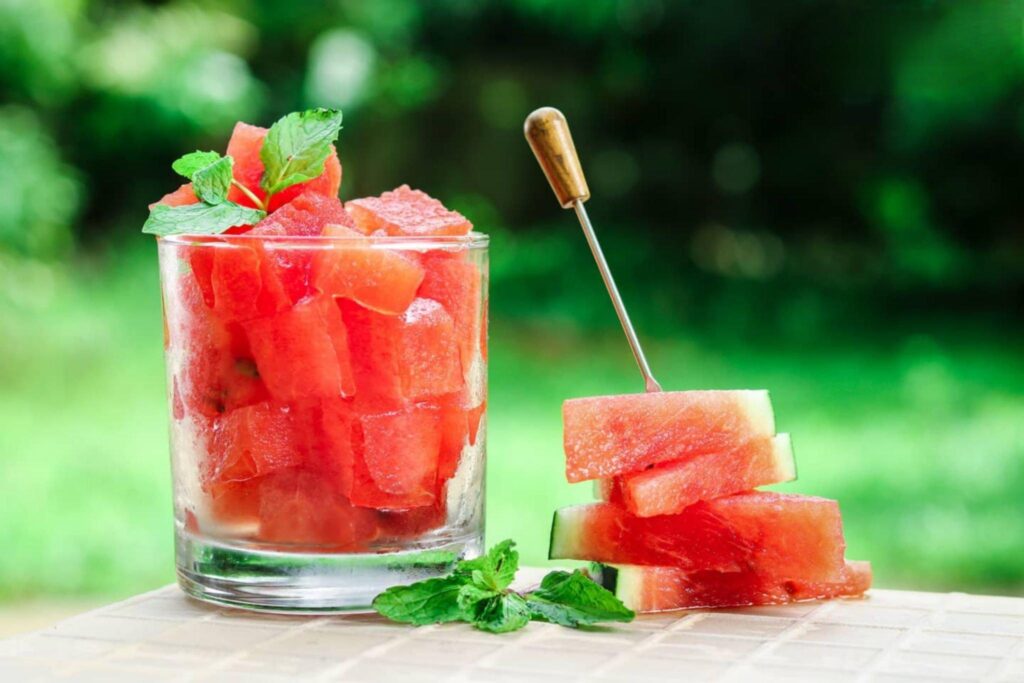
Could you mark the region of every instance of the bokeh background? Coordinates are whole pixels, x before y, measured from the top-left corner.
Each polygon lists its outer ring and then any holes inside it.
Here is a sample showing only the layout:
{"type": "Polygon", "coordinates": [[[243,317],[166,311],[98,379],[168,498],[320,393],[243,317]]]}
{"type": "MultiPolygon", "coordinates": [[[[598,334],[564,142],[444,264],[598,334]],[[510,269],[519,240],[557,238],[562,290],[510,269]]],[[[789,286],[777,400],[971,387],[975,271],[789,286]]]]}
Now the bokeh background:
{"type": "Polygon", "coordinates": [[[670,2],[666,0],[392,0],[163,2],[74,0],[0,0],[0,604],[44,597],[109,599],[172,581],[171,512],[155,246],[139,232],[149,203],[178,185],[169,163],[185,150],[222,148],[236,119],[266,125],[287,111],[318,105],[344,109],[342,198],[375,194],[407,181],[463,211],[492,236],[492,352],[489,433],[489,539],[516,538],[529,562],[544,561],[551,509],[591,497],[590,486],[569,487],[562,476],[560,404],[565,397],[641,390],[641,384],[574,218],[558,208],[522,138],[521,121],[535,106],[556,105],[568,114],[593,192],[590,211],[659,377],[667,388],[770,388],[781,429],[793,433],[801,479],[782,488],[840,499],[852,558],[873,560],[879,586],[1024,594],[1024,15],[1020,2],[670,2]]]}

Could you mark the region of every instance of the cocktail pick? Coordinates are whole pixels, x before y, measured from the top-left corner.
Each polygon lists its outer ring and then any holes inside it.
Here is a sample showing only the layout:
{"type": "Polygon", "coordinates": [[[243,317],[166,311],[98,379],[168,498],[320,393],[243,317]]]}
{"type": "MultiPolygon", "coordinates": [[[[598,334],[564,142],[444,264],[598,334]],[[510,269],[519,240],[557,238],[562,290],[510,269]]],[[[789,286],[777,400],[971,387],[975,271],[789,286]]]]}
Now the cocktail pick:
{"type": "Polygon", "coordinates": [[[559,110],[549,107],[544,107],[534,111],[525,119],[524,132],[527,140],[550,184],[562,208],[574,208],[600,273],[645,382],[645,392],[661,392],[661,386],[654,377],[609,268],[584,205],[590,194],[565,117],[559,110]]]}

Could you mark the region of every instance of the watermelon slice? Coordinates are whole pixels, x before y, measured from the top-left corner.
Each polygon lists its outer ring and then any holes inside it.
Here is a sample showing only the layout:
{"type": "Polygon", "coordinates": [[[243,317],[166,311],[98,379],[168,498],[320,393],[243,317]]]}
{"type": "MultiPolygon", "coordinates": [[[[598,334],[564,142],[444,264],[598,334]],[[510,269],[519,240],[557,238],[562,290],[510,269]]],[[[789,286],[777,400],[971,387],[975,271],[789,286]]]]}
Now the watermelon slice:
{"type": "Polygon", "coordinates": [[[626,565],[620,566],[600,566],[598,582],[612,592],[629,608],[639,612],[654,612],[681,609],[714,608],[785,604],[794,602],[841,597],[860,596],[871,587],[872,575],[870,562],[847,561],[837,576],[825,581],[788,580],[764,577],[749,571],[727,573],[710,571],[690,573],[675,567],[626,565]]]}
{"type": "Polygon", "coordinates": [[[259,535],[261,541],[289,547],[302,546],[304,550],[363,551],[380,535],[378,516],[375,511],[353,506],[318,473],[297,469],[282,471],[265,478],[260,486],[259,535]]]}
{"type": "Polygon", "coordinates": [[[555,511],[550,550],[550,558],[588,560],[606,563],[674,566],[692,572],[708,570],[730,572],[750,570],[766,576],[809,581],[830,581],[842,570],[845,546],[838,504],[828,499],[770,492],[750,492],[698,503],[686,508],[681,514],[638,518],[615,504],[601,503],[564,508],[555,511]]]}
{"type": "Polygon", "coordinates": [[[637,471],[664,462],[689,459],[699,455],[734,450],[753,438],[775,435],[774,417],[768,391],[689,391],[685,392],[664,392],[569,399],[563,405],[564,447],[566,458],[566,475],[569,481],[574,482],[637,471]]]}
{"type": "Polygon", "coordinates": [[[345,396],[353,394],[355,389],[349,354],[346,330],[338,310],[330,299],[310,298],[302,301],[289,310],[272,316],[249,321],[243,324],[260,375],[273,397],[280,401],[290,401],[304,398],[345,396]]]}
{"type": "Polygon", "coordinates": [[[417,401],[460,391],[463,381],[453,322],[440,304],[431,300],[419,298],[415,300],[401,316],[384,316],[345,299],[338,300],[348,332],[358,399],[364,410],[388,409],[402,406],[409,401],[417,401]]]}
{"type": "Polygon", "coordinates": [[[356,231],[341,225],[329,225],[324,230],[324,236],[343,238],[316,254],[313,270],[313,282],[318,291],[334,297],[348,298],[371,310],[388,315],[397,315],[407,310],[414,299],[424,277],[424,270],[416,261],[401,253],[373,245],[372,241],[356,231]]]}
{"type": "Polygon", "coordinates": [[[464,370],[469,370],[480,345],[482,308],[481,293],[481,276],[479,268],[472,262],[465,259],[464,254],[436,251],[427,253],[422,260],[425,273],[417,295],[440,302],[453,319],[458,340],[461,361],[464,370]]]}
{"type": "Polygon", "coordinates": [[[174,207],[177,206],[183,206],[198,203],[199,200],[195,193],[191,183],[187,183],[182,185],[176,190],[163,196],[161,199],[154,203],[149,205],[150,210],[158,204],[174,207]]]}
{"type": "Polygon", "coordinates": [[[625,506],[632,514],[643,517],[681,513],[686,507],[698,502],[753,489],[759,486],[791,481],[797,476],[789,434],[780,434],[774,437],[763,437],[752,440],[731,451],[700,455],[688,460],[660,465],[642,472],[620,475],[610,480],[601,480],[602,498],[625,506]]]}
{"type": "MultiPolygon", "coordinates": [[[[260,185],[265,166],[260,157],[260,151],[268,129],[239,122],[235,127],[227,147],[226,154],[234,159],[233,174],[235,179],[247,188],[262,201],[266,195],[260,185]]],[[[325,162],[323,174],[314,179],[286,188],[272,197],[268,210],[272,212],[306,192],[314,193],[327,197],[337,197],[341,185],[342,170],[336,151],[332,144],[332,152],[325,162]]],[[[237,187],[233,186],[229,190],[228,199],[245,206],[254,207],[253,201],[237,187]]]]}
{"type": "Polygon", "coordinates": [[[380,231],[389,235],[412,236],[457,236],[467,234],[472,228],[470,222],[458,212],[448,210],[441,202],[418,190],[413,190],[407,185],[403,185],[392,191],[383,193],[380,197],[370,197],[351,200],[345,204],[355,222],[357,229],[368,235],[380,231]]]}
{"type": "Polygon", "coordinates": [[[433,505],[436,499],[436,479],[441,440],[440,415],[438,409],[425,405],[419,405],[400,411],[360,417],[353,474],[353,484],[350,497],[355,505],[386,509],[402,509],[433,505]]]}

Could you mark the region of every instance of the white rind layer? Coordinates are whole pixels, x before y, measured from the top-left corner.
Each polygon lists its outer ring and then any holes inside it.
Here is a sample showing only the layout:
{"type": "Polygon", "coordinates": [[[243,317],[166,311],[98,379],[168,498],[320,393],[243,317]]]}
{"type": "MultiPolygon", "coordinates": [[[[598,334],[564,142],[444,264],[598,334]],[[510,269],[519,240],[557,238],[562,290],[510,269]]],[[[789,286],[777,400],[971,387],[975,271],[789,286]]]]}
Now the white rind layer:
{"type": "Polygon", "coordinates": [[[580,528],[588,506],[581,505],[560,508],[556,510],[553,517],[549,550],[549,559],[567,559],[572,558],[577,554],[579,537],[581,532],[580,528]]]}
{"type": "Polygon", "coordinates": [[[782,433],[775,436],[772,441],[772,457],[775,469],[775,483],[781,483],[795,480],[797,476],[795,459],[792,447],[790,435],[787,433],[782,433]]]}
{"type": "Polygon", "coordinates": [[[735,392],[738,400],[751,428],[752,435],[759,436],[771,436],[776,433],[775,418],[769,392],[765,390],[744,390],[735,392]]]}

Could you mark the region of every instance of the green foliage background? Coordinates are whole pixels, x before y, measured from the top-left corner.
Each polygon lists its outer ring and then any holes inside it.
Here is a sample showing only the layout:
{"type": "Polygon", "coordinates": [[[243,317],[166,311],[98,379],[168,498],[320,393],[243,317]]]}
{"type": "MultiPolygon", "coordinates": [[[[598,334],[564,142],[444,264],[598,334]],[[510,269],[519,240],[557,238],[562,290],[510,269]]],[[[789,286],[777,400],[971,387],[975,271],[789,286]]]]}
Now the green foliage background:
{"type": "Polygon", "coordinates": [[[845,514],[851,556],[874,560],[880,585],[1024,593],[1024,358],[1020,320],[1024,291],[1024,34],[1021,2],[669,2],[665,0],[451,0],[142,2],[135,0],[0,0],[0,509],[0,600],[43,594],[124,594],[171,580],[170,508],[158,293],[153,243],[138,234],[147,204],[177,186],[169,162],[185,150],[222,148],[235,120],[266,124],[289,110],[318,105],[344,108],[342,198],[374,194],[406,181],[465,211],[492,239],[492,345],[488,524],[491,540],[515,536],[528,563],[543,561],[550,509],[590,497],[588,487],[568,487],[561,476],[559,404],[567,396],[640,390],[629,356],[573,218],[557,209],[520,134],[523,117],[536,106],[554,104],[569,115],[594,195],[589,207],[660,378],[668,388],[767,387],[773,391],[780,427],[793,433],[802,478],[787,489],[839,498],[845,514]]]}

